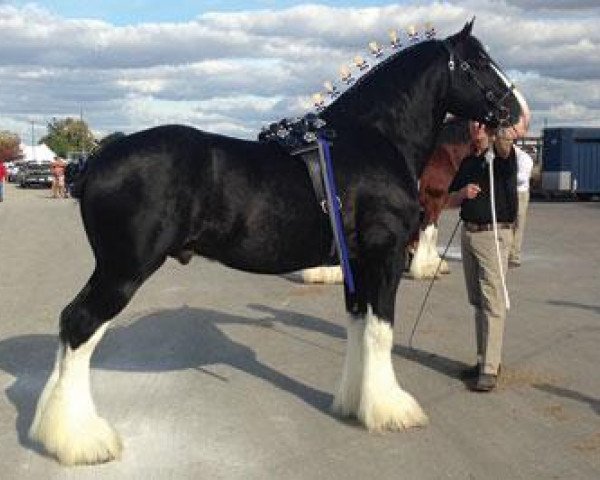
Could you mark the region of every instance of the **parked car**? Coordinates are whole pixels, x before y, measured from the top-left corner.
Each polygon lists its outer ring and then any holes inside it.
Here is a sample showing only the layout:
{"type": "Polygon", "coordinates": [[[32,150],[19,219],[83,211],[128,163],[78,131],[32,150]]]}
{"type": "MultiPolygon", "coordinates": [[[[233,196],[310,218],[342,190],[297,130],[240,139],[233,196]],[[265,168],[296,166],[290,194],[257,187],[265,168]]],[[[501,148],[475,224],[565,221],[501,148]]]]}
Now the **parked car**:
{"type": "Polygon", "coordinates": [[[13,183],[17,182],[19,177],[19,173],[21,166],[17,164],[10,164],[12,165],[7,165],[7,178],[8,182],[13,183]]]}
{"type": "Polygon", "coordinates": [[[18,182],[21,188],[26,188],[35,185],[45,187],[51,187],[53,178],[51,170],[51,163],[40,163],[33,161],[32,162],[28,162],[21,167],[18,176],[18,182]]]}

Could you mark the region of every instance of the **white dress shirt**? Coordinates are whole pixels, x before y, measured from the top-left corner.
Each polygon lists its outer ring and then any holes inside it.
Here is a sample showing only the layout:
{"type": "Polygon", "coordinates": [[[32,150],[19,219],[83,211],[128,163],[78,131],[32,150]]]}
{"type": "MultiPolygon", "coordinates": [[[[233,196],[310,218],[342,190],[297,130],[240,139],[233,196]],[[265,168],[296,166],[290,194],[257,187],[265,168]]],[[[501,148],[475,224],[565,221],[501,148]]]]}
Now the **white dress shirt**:
{"type": "Polygon", "coordinates": [[[529,182],[531,175],[533,167],[533,160],[530,155],[519,147],[514,145],[517,163],[517,192],[527,192],[529,189],[529,182]]]}

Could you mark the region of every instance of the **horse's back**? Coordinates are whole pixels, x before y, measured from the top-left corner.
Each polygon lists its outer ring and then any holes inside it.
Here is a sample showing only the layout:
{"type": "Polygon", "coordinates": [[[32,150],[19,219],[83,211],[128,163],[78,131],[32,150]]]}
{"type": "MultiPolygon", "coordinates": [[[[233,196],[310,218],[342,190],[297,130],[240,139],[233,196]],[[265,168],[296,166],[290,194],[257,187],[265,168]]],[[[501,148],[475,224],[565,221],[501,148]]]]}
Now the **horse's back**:
{"type": "Polygon", "coordinates": [[[260,150],[260,144],[203,131],[192,127],[181,125],[164,125],[137,132],[123,137],[107,145],[91,158],[88,167],[90,173],[108,170],[115,167],[122,166],[124,162],[132,162],[138,167],[143,163],[154,166],[168,162],[196,164],[206,159],[206,155],[211,148],[223,149],[234,152],[244,152],[248,155],[260,150]]]}
{"type": "Polygon", "coordinates": [[[85,174],[82,180],[81,196],[83,205],[90,202],[99,195],[103,197],[123,195],[128,198],[135,197],[139,202],[142,196],[159,195],[162,199],[167,192],[172,197],[176,192],[180,202],[190,200],[203,192],[207,194],[211,187],[218,183],[220,173],[234,165],[256,164],[257,160],[266,156],[264,144],[233,138],[202,131],[195,128],[181,125],[165,125],[134,133],[110,143],[93,156],[88,163],[85,174]]]}

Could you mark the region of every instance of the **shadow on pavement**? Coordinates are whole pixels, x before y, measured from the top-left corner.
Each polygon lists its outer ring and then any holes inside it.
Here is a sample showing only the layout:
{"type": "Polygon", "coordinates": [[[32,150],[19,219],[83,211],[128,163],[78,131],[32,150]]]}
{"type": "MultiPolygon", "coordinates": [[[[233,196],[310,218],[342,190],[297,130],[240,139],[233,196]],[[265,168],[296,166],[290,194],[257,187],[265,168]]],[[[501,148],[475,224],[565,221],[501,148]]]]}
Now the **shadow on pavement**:
{"type": "MultiPolygon", "coordinates": [[[[255,310],[270,314],[273,316],[271,320],[283,324],[318,332],[341,339],[346,339],[346,334],[345,328],[333,323],[325,321],[319,318],[288,311],[275,309],[274,308],[262,305],[250,304],[249,307],[255,310]]],[[[415,348],[412,349],[403,345],[395,344],[392,351],[396,355],[410,361],[421,364],[423,366],[449,377],[457,379],[462,379],[464,370],[470,366],[466,363],[415,348]]]]}
{"type": "Polygon", "coordinates": [[[581,393],[576,391],[550,384],[538,384],[532,386],[539,390],[558,396],[589,404],[593,411],[598,415],[600,415],[600,400],[581,393]]]}
{"type": "Polygon", "coordinates": [[[548,303],[555,306],[562,306],[576,308],[590,311],[600,315],[600,306],[596,305],[590,305],[574,302],[569,301],[553,300],[549,300],[548,303]]]}
{"type": "MultiPolygon", "coordinates": [[[[96,351],[92,360],[92,368],[104,370],[140,372],[158,372],[191,369],[203,370],[205,366],[216,364],[226,364],[252,375],[296,396],[317,410],[326,413],[332,400],[332,395],[301,383],[258,361],[253,350],[227,337],[217,326],[227,324],[242,324],[269,327],[272,321],[234,316],[211,310],[184,308],[170,310],[162,310],[139,319],[129,325],[114,327],[108,331],[96,351]]],[[[17,410],[16,428],[21,445],[38,451],[27,437],[27,432],[33,418],[36,402],[53,365],[57,342],[54,335],[25,335],[0,341],[0,368],[17,379],[6,389],[6,395],[17,410]]]]}
{"type": "MultiPolygon", "coordinates": [[[[184,307],[170,310],[161,310],[138,319],[129,324],[109,329],[99,345],[92,359],[92,368],[113,371],[138,372],[163,372],[193,369],[215,376],[203,367],[216,364],[225,364],[268,382],[274,386],[295,396],[322,413],[329,415],[329,407],[333,399],[331,394],[301,383],[258,361],[253,350],[231,339],[220,330],[219,325],[247,325],[263,328],[275,328],[278,323],[321,333],[336,338],[345,339],[345,328],[318,318],[262,305],[248,305],[253,309],[268,315],[258,319],[231,315],[213,310],[184,307]]],[[[33,418],[35,404],[53,365],[58,339],[53,335],[36,334],[9,338],[0,342],[0,368],[16,379],[6,390],[6,395],[17,411],[16,428],[21,445],[39,452],[26,435],[33,418]]],[[[392,353],[448,376],[458,379],[466,364],[419,350],[395,345],[392,353]]],[[[307,339],[289,334],[294,340],[310,343],[307,339]]],[[[222,382],[229,380],[217,376],[222,382]]]]}

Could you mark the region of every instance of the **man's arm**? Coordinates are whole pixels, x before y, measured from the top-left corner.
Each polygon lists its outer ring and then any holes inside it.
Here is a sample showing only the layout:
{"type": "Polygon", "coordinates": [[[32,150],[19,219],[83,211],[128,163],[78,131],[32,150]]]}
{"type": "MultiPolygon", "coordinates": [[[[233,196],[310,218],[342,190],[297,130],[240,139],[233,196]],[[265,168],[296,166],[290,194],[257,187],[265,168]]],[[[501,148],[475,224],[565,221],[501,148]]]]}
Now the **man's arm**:
{"type": "Polygon", "coordinates": [[[467,199],[472,199],[476,197],[479,193],[481,189],[480,189],[479,185],[473,183],[469,183],[461,189],[457,191],[450,193],[446,205],[447,208],[455,208],[460,207],[463,201],[467,199]]]}
{"type": "Polygon", "coordinates": [[[448,199],[445,206],[448,208],[455,208],[459,207],[465,199],[471,199],[476,197],[480,190],[478,184],[469,181],[472,176],[469,172],[472,170],[470,158],[466,158],[461,164],[448,189],[449,193],[448,199]]]}
{"type": "Polygon", "coordinates": [[[517,181],[519,185],[528,185],[530,180],[534,162],[530,155],[526,152],[517,146],[514,146],[518,168],[517,173],[517,181]]]}

